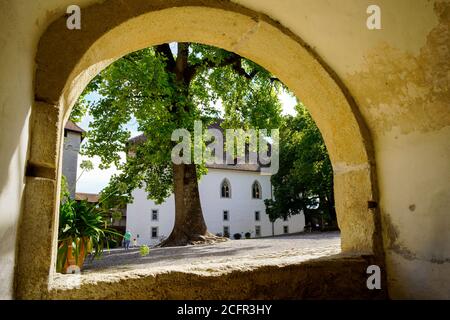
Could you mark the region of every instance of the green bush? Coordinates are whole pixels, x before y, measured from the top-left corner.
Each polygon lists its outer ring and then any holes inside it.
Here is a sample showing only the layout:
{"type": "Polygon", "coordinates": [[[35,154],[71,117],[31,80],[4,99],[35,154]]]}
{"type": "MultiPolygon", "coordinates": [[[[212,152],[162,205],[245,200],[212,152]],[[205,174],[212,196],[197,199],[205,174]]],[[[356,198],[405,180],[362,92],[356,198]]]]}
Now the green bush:
{"type": "Polygon", "coordinates": [[[150,250],[148,246],[146,245],[141,245],[140,248],[140,255],[143,257],[147,256],[149,254],[150,250]]]}

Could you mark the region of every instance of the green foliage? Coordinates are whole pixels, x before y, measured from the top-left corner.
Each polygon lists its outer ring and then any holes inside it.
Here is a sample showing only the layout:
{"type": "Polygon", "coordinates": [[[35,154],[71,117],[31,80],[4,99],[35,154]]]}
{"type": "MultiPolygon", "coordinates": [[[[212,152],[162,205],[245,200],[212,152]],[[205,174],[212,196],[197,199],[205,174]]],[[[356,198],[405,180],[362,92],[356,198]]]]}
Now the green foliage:
{"type": "Polygon", "coordinates": [[[72,110],[70,115],[69,120],[75,123],[77,123],[81,122],[83,117],[85,116],[88,111],[89,107],[89,103],[86,98],[89,93],[93,92],[97,89],[98,85],[98,79],[94,79],[94,80],[90,82],[78,99],[75,104],[72,110]]]}
{"type": "Polygon", "coordinates": [[[146,245],[141,245],[139,251],[140,251],[140,255],[143,257],[147,256],[149,254],[150,250],[150,248],[146,245]]]}
{"type": "Polygon", "coordinates": [[[113,210],[111,214],[112,219],[116,221],[120,221],[122,218],[122,212],[117,210],[113,210]]]}
{"type": "MultiPolygon", "coordinates": [[[[194,120],[202,120],[204,128],[223,116],[223,128],[278,128],[281,122],[281,105],[277,96],[283,85],[268,72],[256,64],[233,53],[213,47],[194,43],[178,43],[178,52],[176,56],[172,55],[167,44],[134,52],[118,60],[104,70],[89,84],[76,106],[74,117],[88,110],[93,119],[90,125],[91,129],[86,135],[87,141],[82,148],[82,153],[89,156],[99,156],[101,160],[100,168],[107,168],[114,165],[120,170],[120,174],[113,176],[107,188],[102,191],[101,197],[104,207],[119,207],[132,200],[131,193],[136,187],[145,187],[148,197],[160,203],[164,201],[173,191],[171,153],[173,145],[171,135],[174,129],[183,128],[193,132],[194,120]],[[135,122],[139,131],[145,134],[146,139],[136,144],[129,145],[130,133],[126,125],[131,121],[135,122]],[[186,55],[186,65],[181,79],[174,66],[183,54],[186,55]],[[85,97],[92,92],[96,92],[101,98],[95,102],[88,102],[85,97]],[[120,160],[124,154],[134,154],[124,163],[120,160]],[[224,114],[217,108],[218,102],[222,103],[224,114]]],[[[203,165],[197,165],[198,178],[207,171],[203,165]]]]}
{"type": "Polygon", "coordinates": [[[304,106],[300,103],[296,108],[298,115],[294,117],[290,116],[285,117],[284,122],[280,130],[280,164],[278,173],[271,178],[274,189],[274,200],[265,200],[266,211],[271,221],[300,213],[302,209],[307,219],[311,214],[322,214],[331,220],[335,220],[333,189],[333,173],[331,163],[326,148],[319,130],[304,106]]]}
{"type": "Polygon", "coordinates": [[[61,184],[60,197],[60,201],[63,202],[70,198],[70,193],[68,185],[67,179],[63,174],[61,177],[61,184]]]}
{"type": "Polygon", "coordinates": [[[116,231],[108,227],[105,212],[97,207],[97,206],[86,201],[76,201],[72,199],[66,199],[60,206],[57,265],[57,272],[61,271],[67,259],[68,250],[71,246],[77,261],[82,246],[90,249],[93,258],[101,256],[105,246],[108,247],[108,241],[112,241],[113,237],[119,235],[116,231]]]}
{"type": "Polygon", "coordinates": [[[94,169],[94,167],[92,161],[88,160],[83,160],[80,165],[80,168],[84,170],[82,171],[90,171],[94,169]]]}

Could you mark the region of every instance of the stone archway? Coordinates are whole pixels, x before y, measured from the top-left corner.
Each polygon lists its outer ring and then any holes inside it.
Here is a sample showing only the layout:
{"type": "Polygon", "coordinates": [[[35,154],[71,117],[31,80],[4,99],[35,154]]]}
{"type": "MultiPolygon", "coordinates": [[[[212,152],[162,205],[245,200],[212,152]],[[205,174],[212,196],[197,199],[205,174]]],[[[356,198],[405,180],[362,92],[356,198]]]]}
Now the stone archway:
{"type": "Polygon", "coordinates": [[[372,144],[370,135],[349,92],[329,67],[300,39],[289,31],[266,16],[229,2],[211,0],[127,1],[111,0],[82,9],[82,30],[67,30],[65,16],[57,20],[47,29],[40,41],[36,59],[37,65],[35,80],[35,103],[32,109],[31,127],[24,207],[20,232],[18,265],[16,275],[18,297],[24,298],[45,296],[53,270],[56,253],[61,152],[63,126],[75,101],[92,78],[105,67],[127,53],[158,44],[175,41],[198,42],[223,48],[251,59],[277,76],[305,103],[316,122],[324,138],[333,166],[335,181],[336,210],[341,231],[343,252],[373,255],[382,263],[383,255],[377,199],[377,191],[372,144]]]}

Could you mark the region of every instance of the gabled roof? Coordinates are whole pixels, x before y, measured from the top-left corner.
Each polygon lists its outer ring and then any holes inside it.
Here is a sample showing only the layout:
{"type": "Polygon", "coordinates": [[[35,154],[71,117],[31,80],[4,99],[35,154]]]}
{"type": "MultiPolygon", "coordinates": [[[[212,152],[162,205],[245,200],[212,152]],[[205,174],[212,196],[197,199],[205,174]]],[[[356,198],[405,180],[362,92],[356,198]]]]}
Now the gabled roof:
{"type": "Polygon", "coordinates": [[[79,133],[81,134],[85,132],[85,131],[76,124],[69,120],[68,120],[64,128],[66,130],[79,133]]]}

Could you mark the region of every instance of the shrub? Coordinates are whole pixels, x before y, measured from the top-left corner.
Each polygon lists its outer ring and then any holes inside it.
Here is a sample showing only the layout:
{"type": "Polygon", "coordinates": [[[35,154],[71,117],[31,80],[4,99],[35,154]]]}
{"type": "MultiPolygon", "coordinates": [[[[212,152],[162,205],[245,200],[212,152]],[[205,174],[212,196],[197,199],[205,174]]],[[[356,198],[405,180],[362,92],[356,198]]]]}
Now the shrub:
{"type": "Polygon", "coordinates": [[[148,246],[146,245],[141,245],[140,248],[140,255],[143,257],[147,256],[149,254],[150,250],[148,246]]]}
{"type": "Polygon", "coordinates": [[[242,237],[240,233],[236,233],[233,235],[234,239],[238,240],[242,238],[240,237],[242,237]]]}
{"type": "Polygon", "coordinates": [[[251,233],[250,232],[246,232],[245,234],[245,238],[248,239],[252,238],[251,237],[251,233]]]}

